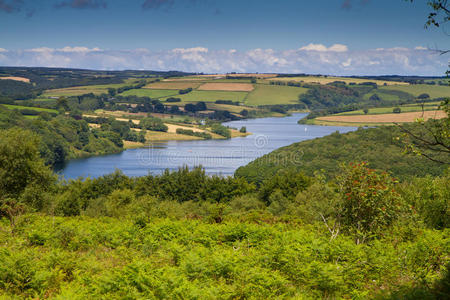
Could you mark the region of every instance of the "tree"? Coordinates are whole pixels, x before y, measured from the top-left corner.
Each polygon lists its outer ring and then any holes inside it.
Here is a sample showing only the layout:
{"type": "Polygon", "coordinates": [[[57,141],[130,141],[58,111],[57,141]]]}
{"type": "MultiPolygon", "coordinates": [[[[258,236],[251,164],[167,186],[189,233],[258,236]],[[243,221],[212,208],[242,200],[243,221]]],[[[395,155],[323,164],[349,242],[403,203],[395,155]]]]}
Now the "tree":
{"type": "Polygon", "coordinates": [[[401,108],[400,107],[397,107],[393,108],[393,113],[401,113],[401,108]]]}
{"type": "Polygon", "coordinates": [[[426,123],[423,119],[419,119],[416,123],[421,126],[416,126],[414,130],[406,126],[399,124],[395,124],[403,131],[403,138],[402,140],[405,145],[405,152],[410,153],[424,157],[432,161],[443,164],[450,164],[450,122],[449,115],[450,109],[449,98],[447,100],[441,103],[440,107],[447,115],[447,117],[440,119],[429,119],[426,123]]]}
{"type": "Polygon", "coordinates": [[[363,110],[364,114],[368,114],[369,110],[368,108],[364,108],[363,110]]]}
{"type": "Polygon", "coordinates": [[[424,94],[420,94],[418,97],[418,99],[429,99],[430,97],[430,95],[426,93],[422,93],[424,94]]]}
{"type": "Polygon", "coordinates": [[[367,163],[363,163],[344,165],[342,167],[342,174],[338,179],[339,189],[343,200],[342,205],[338,212],[338,218],[346,231],[355,235],[357,245],[362,243],[370,237],[379,235],[383,230],[390,226],[397,217],[400,206],[400,197],[395,190],[395,184],[398,182],[386,172],[381,173],[367,167],[367,163]]]}
{"type": "Polygon", "coordinates": [[[141,129],[143,129],[155,131],[160,131],[167,132],[168,128],[163,122],[161,119],[152,117],[148,117],[146,118],[145,118],[140,121],[140,125],[141,129]]]}
{"type": "Polygon", "coordinates": [[[69,109],[67,98],[63,96],[62,96],[58,98],[57,103],[57,107],[60,109],[64,109],[66,111],[70,110],[69,109]]]}
{"type": "Polygon", "coordinates": [[[44,206],[45,192],[50,190],[56,179],[49,167],[45,166],[43,159],[40,157],[38,149],[40,142],[37,136],[29,131],[19,128],[15,128],[0,132],[0,216],[7,216],[14,223],[14,216],[28,208],[33,209],[40,209],[44,206]]]}
{"type": "Polygon", "coordinates": [[[381,100],[379,96],[377,94],[373,94],[369,99],[373,101],[380,101],[381,100]]]}
{"type": "Polygon", "coordinates": [[[241,133],[246,133],[247,131],[247,130],[245,126],[242,126],[240,130],[241,133]]]}

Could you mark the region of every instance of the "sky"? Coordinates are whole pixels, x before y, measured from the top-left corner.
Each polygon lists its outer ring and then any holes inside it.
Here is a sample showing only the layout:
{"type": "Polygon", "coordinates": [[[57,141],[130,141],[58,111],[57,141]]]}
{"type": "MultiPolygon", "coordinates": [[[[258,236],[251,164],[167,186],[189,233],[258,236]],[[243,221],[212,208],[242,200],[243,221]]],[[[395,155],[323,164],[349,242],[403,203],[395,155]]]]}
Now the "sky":
{"type": "Polygon", "coordinates": [[[436,28],[423,28],[429,11],[425,0],[416,0],[412,3],[404,0],[239,0],[8,0],[0,0],[0,66],[34,66],[82,68],[112,70],[134,69],[157,70],[175,70],[210,73],[233,72],[258,72],[299,73],[341,75],[443,75],[449,66],[449,55],[439,55],[436,49],[450,49],[450,24],[436,28]]]}

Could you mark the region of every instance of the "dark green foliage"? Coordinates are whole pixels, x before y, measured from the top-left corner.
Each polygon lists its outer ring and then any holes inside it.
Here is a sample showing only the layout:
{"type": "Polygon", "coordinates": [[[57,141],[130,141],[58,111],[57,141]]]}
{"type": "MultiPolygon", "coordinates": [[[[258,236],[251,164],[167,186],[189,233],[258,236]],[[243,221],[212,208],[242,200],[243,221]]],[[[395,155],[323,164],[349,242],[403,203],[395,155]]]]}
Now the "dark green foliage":
{"type": "Polygon", "coordinates": [[[168,128],[163,122],[161,119],[153,117],[146,117],[140,121],[140,125],[141,129],[143,129],[155,131],[160,131],[167,132],[168,128]]]}
{"type": "Polygon", "coordinates": [[[226,127],[220,124],[213,124],[211,127],[211,131],[226,138],[231,138],[231,134],[229,129],[226,127]]]}
{"type": "Polygon", "coordinates": [[[393,113],[401,113],[401,108],[400,107],[397,107],[393,108],[393,113]]]}
{"type": "Polygon", "coordinates": [[[26,130],[16,128],[7,130],[0,131],[0,217],[5,215],[11,218],[19,211],[28,208],[40,210],[44,207],[45,193],[49,191],[55,182],[55,177],[50,169],[44,165],[44,161],[40,158],[38,149],[39,141],[37,136],[26,130]]]}
{"type": "Polygon", "coordinates": [[[181,99],[179,98],[170,97],[166,99],[166,102],[181,102],[181,99]]]}
{"type": "Polygon", "coordinates": [[[10,128],[15,126],[30,130],[38,135],[40,139],[39,151],[46,164],[51,165],[56,165],[61,164],[69,159],[79,157],[97,154],[103,154],[112,153],[120,151],[120,144],[119,140],[115,146],[106,136],[110,136],[109,131],[104,131],[100,129],[90,130],[86,120],[77,120],[71,117],[60,115],[53,118],[45,117],[39,117],[35,119],[26,119],[21,115],[15,112],[0,107],[0,129],[10,128]]]}
{"type": "Polygon", "coordinates": [[[247,131],[246,127],[244,126],[242,126],[239,131],[242,133],[246,133],[247,131]]]}
{"type": "MultiPolygon", "coordinates": [[[[339,164],[357,161],[368,161],[371,168],[389,171],[395,176],[401,179],[405,179],[412,176],[439,175],[446,169],[445,165],[430,161],[423,157],[403,154],[404,147],[400,139],[402,132],[398,126],[386,126],[377,128],[363,129],[344,134],[335,133],[322,138],[300,142],[278,149],[271,153],[257,159],[246,166],[240,168],[235,172],[236,176],[243,177],[252,182],[260,182],[274,175],[279,170],[287,167],[302,171],[307,175],[313,175],[315,171],[324,169],[326,176],[333,177],[339,173],[339,164]]],[[[417,130],[418,124],[404,125],[411,130],[417,130]]]]}
{"type": "Polygon", "coordinates": [[[185,89],[179,90],[179,94],[182,94],[180,95],[190,93],[193,89],[192,88],[189,88],[185,89]]]}
{"type": "Polygon", "coordinates": [[[200,137],[204,139],[212,139],[212,137],[209,133],[203,132],[195,132],[192,130],[179,128],[175,130],[177,134],[182,134],[187,135],[200,137]]]}
{"type": "Polygon", "coordinates": [[[338,178],[340,192],[343,199],[341,208],[337,209],[336,214],[344,229],[354,235],[358,244],[385,231],[398,217],[400,210],[400,197],[394,188],[396,181],[385,172],[379,172],[375,170],[367,168],[367,163],[353,164],[343,166],[342,173],[338,178]]]}
{"type": "Polygon", "coordinates": [[[259,195],[262,201],[263,201],[268,205],[270,205],[272,201],[271,197],[278,192],[282,195],[281,196],[291,201],[293,200],[298,193],[303,191],[309,187],[312,183],[312,179],[308,177],[301,173],[292,170],[286,169],[288,170],[281,170],[274,176],[263,181],[260,187],[259,191],[259,195]]]}
{"type": "Polygon", "coordinates": [[[430,95],[426,93],[422,93],[424,94],[421,94],[416,98],[421,99],[429,99],[430,97],[430,95]]]}

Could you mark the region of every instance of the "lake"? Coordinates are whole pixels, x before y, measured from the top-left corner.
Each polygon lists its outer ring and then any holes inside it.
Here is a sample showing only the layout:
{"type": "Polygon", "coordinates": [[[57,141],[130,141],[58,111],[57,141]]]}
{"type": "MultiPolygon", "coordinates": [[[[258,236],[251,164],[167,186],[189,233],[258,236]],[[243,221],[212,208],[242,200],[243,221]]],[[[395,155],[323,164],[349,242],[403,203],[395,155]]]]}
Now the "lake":
{"type": "Polygon", "coordinates": [[[184,165],[191,167],[202,165],[208,174],[227,175],[232,175],[238,167],[248,164],[255,159],[276,149],[296,142],[325,136],[337,131],[343,133],[356,130],[356,127],[343,127],[308,125],[300,125],[296,122],[307,114],[296,113],[291,116],[280,118],[262,118],[225,122],[224,125],[240,129],[244,125],[252,135],[225,140],[170,141],[152,144],[148,148],[132,149],[116,154],[79,159],[69,161],[58,173],[66,179],[73,179],[79,177],[98,177],[113,172],[118,169],[128,176],[144,176],[150,173],[155,174],[160,174],[166,169],[175,170],[184,165]]]}

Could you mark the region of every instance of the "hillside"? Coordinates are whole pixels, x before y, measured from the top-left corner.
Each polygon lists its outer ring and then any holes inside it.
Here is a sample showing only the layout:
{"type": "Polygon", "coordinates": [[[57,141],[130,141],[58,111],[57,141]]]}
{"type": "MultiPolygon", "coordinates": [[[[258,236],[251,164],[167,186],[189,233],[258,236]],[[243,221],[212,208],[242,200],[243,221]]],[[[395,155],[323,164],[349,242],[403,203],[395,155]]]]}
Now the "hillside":
{"type": "Polygon", "coordinates": [[[446,167],[430,161],[425,158],[403,154],[404,146],[400,140],[402,133],[397,126],[387,126],[378,128],[362,129],[344,134],[335,133],[325,137],[296,143],[276,150],[255,160],[246,166],[240,167],[234,174],[238,177],[243,177],[252,182],[261,182],[275,174],[280,170],[287,168],[313,175],[314,172],[323,170],[327,176],[332,177],[338,174],[341,163],[367,161],[372,168],[388,171],[397,177],[403,179],[414,176],[437,175],[442,173],[446,167]]]}

